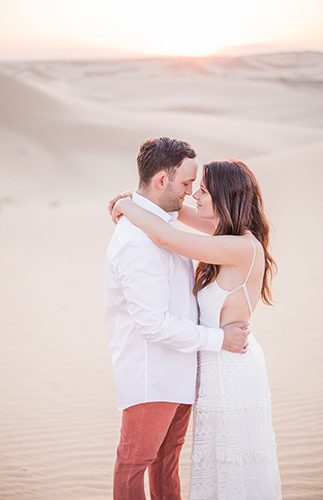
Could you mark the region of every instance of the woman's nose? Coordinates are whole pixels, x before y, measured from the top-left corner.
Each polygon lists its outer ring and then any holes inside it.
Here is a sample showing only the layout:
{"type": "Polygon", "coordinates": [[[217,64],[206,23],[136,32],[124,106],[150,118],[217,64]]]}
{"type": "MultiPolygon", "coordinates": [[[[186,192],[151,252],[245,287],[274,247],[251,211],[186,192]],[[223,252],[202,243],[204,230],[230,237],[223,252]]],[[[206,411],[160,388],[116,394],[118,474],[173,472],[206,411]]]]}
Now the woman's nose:
{"type": "Polygon", "coordinates": [[[191,196],[195,199],[198,199],[199,195],[199,190],[198,190],[191,196]]]}

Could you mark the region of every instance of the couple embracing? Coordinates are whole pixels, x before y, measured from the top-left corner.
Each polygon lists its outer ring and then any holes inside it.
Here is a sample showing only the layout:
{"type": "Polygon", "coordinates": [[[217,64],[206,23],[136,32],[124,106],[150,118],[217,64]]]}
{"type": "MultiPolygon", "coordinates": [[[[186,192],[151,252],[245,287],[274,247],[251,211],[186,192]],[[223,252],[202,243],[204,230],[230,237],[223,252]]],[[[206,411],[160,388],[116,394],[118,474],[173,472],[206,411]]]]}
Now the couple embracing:
{"type": "Polygon", "coordinates": [[[144,472],[148,468],[151,500],[180,500],[179,457],[186,433],[193,404],[194,430],[189,500],[281,500],[275,439],[272,427],[270,397],[263,352],[249,328],[248,322],[260,298],[267,304],[271,304],[270,284],[275,264],[269,252],[269,225],[264,213],[261,193],[254,175],[244,163],[235,160],[211,162],[204,165],[200,187],[193,195],[197,209],[183,204],[186,195],[192,195],[192,186],[197,174],[198,165],[196,152],[188,143],[166,137],[148,140],[141,144],[137,160],[140,185],[136,191],[116,197],[110,204],[112,217],[117,226],[107,251],[105,286],[105,304],[118,404],[122,414],[122,423],[114,474],[114,500],[144,500],[144,472]],[[174,227],[177,219],[198,232],[180,231],[174,227]],[[199,261],[195,273],[191,259],[199,261]]]}

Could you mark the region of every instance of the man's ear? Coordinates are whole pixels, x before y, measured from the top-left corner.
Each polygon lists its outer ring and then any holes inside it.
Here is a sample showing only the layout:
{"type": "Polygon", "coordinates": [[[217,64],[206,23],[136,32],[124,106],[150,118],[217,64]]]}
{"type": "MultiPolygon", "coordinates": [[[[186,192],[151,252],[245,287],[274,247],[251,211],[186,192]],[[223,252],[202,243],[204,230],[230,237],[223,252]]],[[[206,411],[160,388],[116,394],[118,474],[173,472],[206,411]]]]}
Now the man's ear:
{"type": "Polygon", "coordinates": [[[153,181],[155,186],[158,190],[164,190],[167,185],[169,181],[168,177],[165,171],[162,171],[155,175],[155,176],[153,181]]]}

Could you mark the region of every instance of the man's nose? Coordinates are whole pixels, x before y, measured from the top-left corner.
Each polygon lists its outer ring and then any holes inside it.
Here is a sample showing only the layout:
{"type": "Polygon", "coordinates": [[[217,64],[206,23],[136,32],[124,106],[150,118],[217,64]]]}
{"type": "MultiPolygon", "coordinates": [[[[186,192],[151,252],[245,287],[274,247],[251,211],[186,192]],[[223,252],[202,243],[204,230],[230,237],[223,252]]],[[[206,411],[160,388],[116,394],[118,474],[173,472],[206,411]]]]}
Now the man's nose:
{"type": "Polygon", "coordinates": [[[190,185],[186,187],[185,193],[188,195],[192,195],[193,190],[192,189],[192,185],[190,185]]]}

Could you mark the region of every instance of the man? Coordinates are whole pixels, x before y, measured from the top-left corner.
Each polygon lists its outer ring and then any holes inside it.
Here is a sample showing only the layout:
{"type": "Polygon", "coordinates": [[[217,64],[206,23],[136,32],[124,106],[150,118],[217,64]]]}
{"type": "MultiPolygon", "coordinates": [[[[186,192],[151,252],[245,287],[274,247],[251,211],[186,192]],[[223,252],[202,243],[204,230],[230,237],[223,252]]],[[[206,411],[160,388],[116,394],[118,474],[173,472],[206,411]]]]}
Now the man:
{"type": "MultiPolygon", "coordinates": [[[[114,500],[145,500],[143,473],[149,467],[149,485],[152,500],[181,500],[178,470],[179,456],[184,440],[195,395],[197,350],[219,351],[221,348],[236,352],[243,352],[249,332],[246,323],[241,322],[226,326],[222,329],[213,329],[197,325],[197,306],[192,291],[194,280],[193,264],[190,260],[155,245],[144,232],[123,216],[118,223],[107,252],[105,290],[105,304],[119,410],[123,410],[121,433],[114,473],[114,500]]],[[[188,143],[165,137],[147,140],[141,145],[137,160],[139,176],[139,188],[133,195],[134,202],[174,225],[186,195],[192,195],[192,184],[196,177],[198,164],[195,152],[188,143]]]]}

